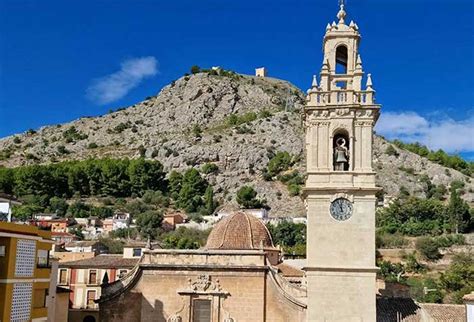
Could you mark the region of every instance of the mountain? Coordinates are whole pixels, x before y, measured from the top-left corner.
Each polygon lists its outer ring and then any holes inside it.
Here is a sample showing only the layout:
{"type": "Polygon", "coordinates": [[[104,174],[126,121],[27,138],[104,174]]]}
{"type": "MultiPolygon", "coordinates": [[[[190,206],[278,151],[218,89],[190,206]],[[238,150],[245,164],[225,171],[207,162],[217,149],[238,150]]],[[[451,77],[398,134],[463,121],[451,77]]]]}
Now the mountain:
{"type": "MultiPolygon", "coordinates": [[[[223,70],[219,75],[211,70],[180,78],[165,87],[158,94],[127,108],[120,109],[99,117],[84,117],[69,123],[32,130],[0,140],[0,166],[12,167],[31,164],[108,157],[121,158],[125,157],[134,158],[143,156],[161,161],[167,170],[183,170],[192,166],[199,167],[208,162],[215,163],[219,169],[218,173],[205,175],[214,186],[217,195],[223,205],[234,205],[236,189],[244,185],[252,185],[272,208],[272,215],[302,215],[304,211],[303,202],[299,196],[290,196],[286,186],[278,181],[264,181],[261,171],[266,167],[270,157],[279,151],[286,151],[295,156],[298,161],[293,168],[304,174],[303,131],[301,113],[305,100],[305,94],[288,82],[282,80],[241,75],[223,70]]],[[[446,168],[418,155],[394,146],[396,153],[386,153],[390,143],[376,135],[374,145],[374,163],[377,173],[377,181],[387,195],[396,196],[403,185],[410,194],[424,196],[427,182],[419,179],[426,173],[433,184],[449,186],[454,179],[465,182],[464,199],[472,202],[474,186],[469,177],[455,170],[446,168]]]]}

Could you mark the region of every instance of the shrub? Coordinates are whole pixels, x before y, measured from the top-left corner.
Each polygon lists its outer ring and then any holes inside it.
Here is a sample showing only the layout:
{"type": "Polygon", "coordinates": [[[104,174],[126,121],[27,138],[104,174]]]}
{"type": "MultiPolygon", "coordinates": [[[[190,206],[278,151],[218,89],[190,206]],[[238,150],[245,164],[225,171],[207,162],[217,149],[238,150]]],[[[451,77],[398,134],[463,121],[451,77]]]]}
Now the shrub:
{"type": "Polygon", "coordinates": [[[21,137],[15,136],[13,139],[13,143],[18,144],[20,144],[22,142],[20,138],[21,137]]]}
{"type": "Polygon", "coordinates": [[[293,164],[292,157],[288,152],[284,151],[285,152],[277,152],[274,157],[269,160],[267,167],[267,172],[272,176],[278,175],[281,172],[286,170],[293,164]]]}
{"type": "Polygon", "coordinates": [[[398,151],[392,146],[394,145],[389,144],[386,150],[385,151],[386,154],[390,156],[393,156],[398,157],[399,155],[398,151]]]}
{"type": "Polygon", "coordinates": [[[71,151],[67,150],[65,146],[61,145],[60,144],[57,148],[57,152],[60,154],[69,154],[70,152],[71,151]]]}
{"type": "Polygon", "coordinates": [[[113,132],[118,134],[122,132],[130,127],[130,124],[121,122],[122,123],[120,123],[116,126],[114,127],[113,132]]]}
{"type": "Polygon", "coordinates": [[[240,125],[245,123],[249,123],[257,119],[257,114],[254,112],[250,112],[240,115],[234,113],[227,117],[227,124],[230,126],[235,126],[240,125]]]}
{"type": "Polygon", "coordinates": [[[261,199],[257,198],[257,193],[252,186],[243,186],[238,190],[236,198],[237,203],[242,207],[247,209],[254,208],[261,208],[265,206],[266,201],[261,199]]]}
{"type": "Polygon", "coordinates": [[[265,110],[261,110],[259,113],[259,117],[261,118],[265,118],[273,116],[272,115],[272,114],[269,110],[263,109],[265,110]]]}
{"type": "Polygon", "coordinates": [[[376,237],[376,242],[377,248],[402,248],[408,245],[408,240],[402,235],[398,233],[394,234],[385,233],[377,232],[376,237]]]}
{"type": "Polygon", "coordinates": [[[398,282],[405,281],[405,277],[403,276],[405,272],[405,270],[402,264],[400,263],[393,263],[389,261],[379,261],[378,260],[377,265],[380,269],[379,273],[378,273],[381,278],[388,282],[398,282]]]}
{"type": "Polygon", "coordinates": [[[87,138],[88,137],[87,135],[80,132],[73,126],[70,127],[62,133],[64,138],[67,143],[73,142],[77,140],[83,140],[87,138]]]}
{"type": "Polygon", "coordinates": [[[87,148],[90,149],[94,149],[98,147],[98,145],[96,143],[92,142],[88,144],[87,148]]]}
{"type": "Polygon", "coordinates": [[[203,165],[201,169],[201,172],[205,174],[215,173],[218,172],[218,166],[216,164],[212,163],[207,163],[203,165]]]}
{"type": "Polygon", "coordinates": [[[436,260],[441,258],[442,256],[439,251],[439,246],[435,239],[434,239],[430,237],[421,237],[416,241],[415,246],[416,248],[420,253],[423,257],[429,260],[436,260]]]}
{"type": "Polygon", "coordinates": [[[196,74],[200,72],[201,70],[199,66],[195,65],[194,65],[190,68],[190,72],[193,74],[196,74]]]}
{"type": "Polygon", "coordinates": [[[192,133],[194,137],[199,138],[200,138],[202,134],[202,130],[200,126],[198,125],[200,124],[194,124],[193,128],[192,129],[192,133]]]}

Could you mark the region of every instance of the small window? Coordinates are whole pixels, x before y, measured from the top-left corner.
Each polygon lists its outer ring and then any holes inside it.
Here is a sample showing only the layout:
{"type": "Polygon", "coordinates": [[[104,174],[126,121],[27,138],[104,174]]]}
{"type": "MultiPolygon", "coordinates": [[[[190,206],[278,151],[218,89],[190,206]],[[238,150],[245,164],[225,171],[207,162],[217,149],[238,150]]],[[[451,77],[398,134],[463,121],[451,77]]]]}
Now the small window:
{"type": "Polygon", "coordinates": [[[67,269],[60,269],[59,272],[59,284],[63,285],[67,285],[68,284],[67,281],[67,269]]]}
{"type": "Polygon", "coordinates": [[[193,317],[192,321],[195,322],[211,322],[211,301],[209,300],[205,300],[197,299],[193,301],[193,317]]]}
{"type": "Polygon", "coordinates": [[[88,308],[92,308],[95,307],[95,303],[94,301],[96,298],[96,291],[94,290],[88,290],[87,293],[87,306],[88,308]]]}
{"type": "Polygon", "coordinates": [[[134,248],[133,251],[133,257],[140,257],[142,253],[142,249],[140,248],[134,248]]]}
{"type": "Polygon", "coordinates": [[[37,267],[40,268],[46,268],[50,267],[49,258],[49,251],[40,249],[41,250],[38,250],[37,258],[38,256],[37,267]]]}
{"type": "Polygon", "coordinates": [[[89,284],[97,284],[97,271],[95,270],[90,270],[89,273],[89,284]]]}
{"type": "Polygon", "coordinates": [[[0,257],[5,257],[6,253],[6,246],[0,246],[0,257]]]}

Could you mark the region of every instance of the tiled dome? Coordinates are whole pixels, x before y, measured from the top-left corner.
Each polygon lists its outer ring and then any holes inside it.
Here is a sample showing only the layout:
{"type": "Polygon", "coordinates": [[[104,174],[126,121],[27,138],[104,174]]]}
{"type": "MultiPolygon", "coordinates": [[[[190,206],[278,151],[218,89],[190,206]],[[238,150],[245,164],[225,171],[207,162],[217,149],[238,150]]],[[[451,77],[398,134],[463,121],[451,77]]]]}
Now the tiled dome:
{"type": "Polygon", "coordinates": [[[262,221],[252,215],[241,212],[237,212],[224,218],[215,225],[210,234],[207,241],[206,249],[260,249],[263,245],[263,248],[274,248],[271,236],[268,230],[262,221]]]}

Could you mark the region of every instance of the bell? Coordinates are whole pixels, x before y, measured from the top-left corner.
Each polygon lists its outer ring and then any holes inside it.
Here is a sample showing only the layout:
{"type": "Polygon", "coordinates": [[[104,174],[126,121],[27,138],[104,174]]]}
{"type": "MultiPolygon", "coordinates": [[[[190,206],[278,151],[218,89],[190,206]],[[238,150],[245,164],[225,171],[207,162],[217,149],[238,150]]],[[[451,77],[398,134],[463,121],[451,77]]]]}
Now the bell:
{"type": "Polygon", "coordinates": [[[347,162],[346,156],[345,155],[345,151],[336,151],[336,162],[338,163],[347,162]]]}

